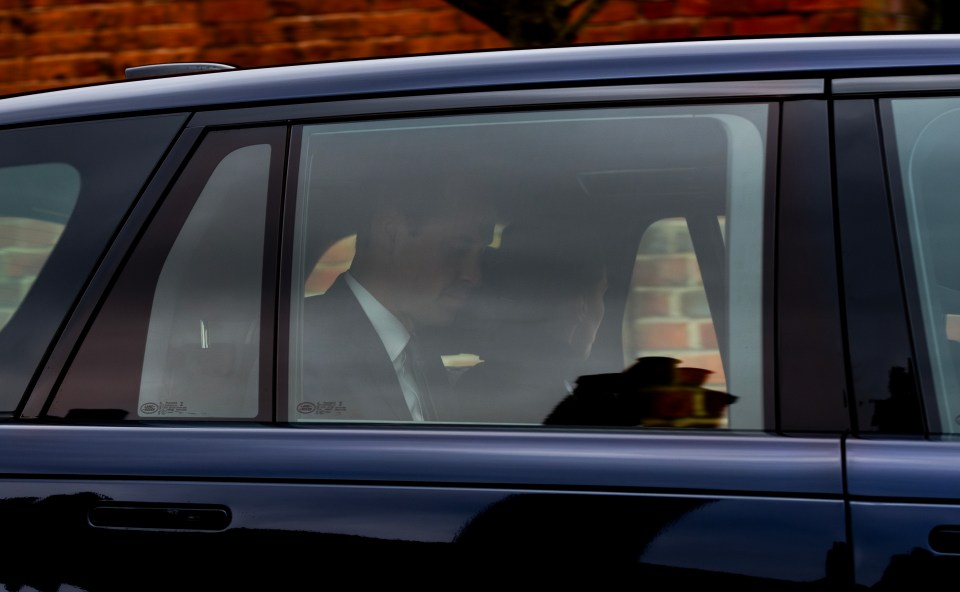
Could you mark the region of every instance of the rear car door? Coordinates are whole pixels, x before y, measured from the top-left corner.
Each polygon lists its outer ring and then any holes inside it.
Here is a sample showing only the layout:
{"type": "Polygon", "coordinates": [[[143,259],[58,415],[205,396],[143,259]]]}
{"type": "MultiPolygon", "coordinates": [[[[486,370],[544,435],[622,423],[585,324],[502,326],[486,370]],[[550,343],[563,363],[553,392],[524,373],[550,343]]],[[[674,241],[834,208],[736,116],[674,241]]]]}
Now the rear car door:
{"type": "Polygon", "coordinates": [[[836,110],[838,155],[847,155],[846,163],[838,160],[838,188],[850,337],[852,380],[857,408],[858,435],[847,446],[852,533],[857,583],[875,589],[931,586],[951,575],[957,566],[960,476],[956,468],[957,396],[958,287],[956,137],[959,107],[955,74],[840,80],[834,85],[842,95],[836,110]]]}
{"type": "Polygon", "coordinates": [[[175,561],[129,575],[133,587],[182,585],[189,564],[191,582],[299,582],[304,573],[441,563],[496,577],[504,567],[549,579],[589,573],[599,580],[628,576],[666,583],[730,583],[752,589],[839,588],[850,582],[839,434],[849,427],[845,410],[826,105],[820,80],[706,82],[385,98],[197,113],[173,154],[147,191],[81,301],[17,421],[2,425],[5,507],[24,546],[5,581],[34,585],[56,581],[94,590],[117,586],[115,567],[173,555],[175,561]],[[383,331],[383,311],[408,321],[424,356],[437,362],[429,399],[419,390],[419,408],[409,402],[410,383],[390,349],[398,330],[383,331]],[[479,245],[460,232],[482,218],[491,231],[479,245]],[[428,282],[456,269],[453,293],[428,282]],[[211,565],[213,546],[231,558],[231,565],[211,565]],[[449,209],[467,198],[476,209],[449,209]],[[32,549],[56,540],[43,557],[32,549]]]}

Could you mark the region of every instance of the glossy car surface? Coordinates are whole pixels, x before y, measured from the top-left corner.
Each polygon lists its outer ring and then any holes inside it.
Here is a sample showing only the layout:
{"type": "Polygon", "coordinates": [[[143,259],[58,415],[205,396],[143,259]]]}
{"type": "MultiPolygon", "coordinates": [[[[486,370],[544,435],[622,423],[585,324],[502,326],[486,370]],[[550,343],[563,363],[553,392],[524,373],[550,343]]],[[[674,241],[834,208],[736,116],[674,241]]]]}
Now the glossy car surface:
{"type": "Polygon", "coordinates": [[[681,42],[421,56],[169,76],[0,99],[0,517],[10,540],[0,579],[9,590],[279,588],[351,579],[500,582],[517,573],[551,583],[584,576],[598,583],[734,586],[754,590],[916,589],[947,580],[960,558],[960,446],[960,240],[955,230],[960,214],[960,35],[880,35],[681,42]],[[409,331],[399,331],[437,363],[430,378],[407,374],[371,309],[347,277],[357,278],[409,331]]]}

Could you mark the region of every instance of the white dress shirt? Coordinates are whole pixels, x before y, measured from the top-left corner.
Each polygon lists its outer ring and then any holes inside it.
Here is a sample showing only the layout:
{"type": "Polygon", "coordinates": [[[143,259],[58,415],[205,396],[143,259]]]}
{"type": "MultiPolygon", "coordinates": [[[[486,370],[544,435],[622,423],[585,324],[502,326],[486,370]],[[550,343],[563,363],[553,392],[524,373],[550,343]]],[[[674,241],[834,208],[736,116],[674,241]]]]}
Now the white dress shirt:
{"type": "Polygon", "coordinates": [[[406,327],[349,273],[344,273],[345,280],[380,338],[391,360],[399,381],[408,408],[414,421],[424,421],[421,402],[420,386],[412,366],[415,362],[405,352],[411,336],[406,327]]]}

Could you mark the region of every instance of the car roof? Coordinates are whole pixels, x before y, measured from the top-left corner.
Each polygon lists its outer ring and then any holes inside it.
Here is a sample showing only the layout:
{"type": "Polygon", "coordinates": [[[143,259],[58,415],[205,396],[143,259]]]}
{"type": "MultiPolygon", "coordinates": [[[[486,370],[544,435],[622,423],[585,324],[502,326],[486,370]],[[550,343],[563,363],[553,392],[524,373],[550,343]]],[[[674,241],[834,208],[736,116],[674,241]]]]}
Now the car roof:
{"type": "Polygon", "coordinates": [[[232,70],[150,79],[132,80],[0,98],[0,126],[31,122],[139,112],[207,109],[227,104],[241,106],[277,102],[480,89],[529,88],[563,83],[585,85],[643,80],[765,76],[772,77],[875,73],[882,70],[960,66],[960,34],[884,34],[704,40],[485,51],[383,58],[232,70]]]}

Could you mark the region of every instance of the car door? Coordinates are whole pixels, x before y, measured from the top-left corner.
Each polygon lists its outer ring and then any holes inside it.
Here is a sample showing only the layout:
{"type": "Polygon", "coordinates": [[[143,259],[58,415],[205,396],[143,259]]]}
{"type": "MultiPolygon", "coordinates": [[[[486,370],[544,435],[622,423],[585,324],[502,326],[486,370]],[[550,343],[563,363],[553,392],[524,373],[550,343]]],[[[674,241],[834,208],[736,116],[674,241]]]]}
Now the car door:
{"type": "Polygon", "coordinates": [[[654,583],[731,583],[747,589],[837,588],[851,583],[839,436],[846,428],[826,105],[820,80],[743,82],[723,83],[476,93],[286,105],[197,114],[183,137],[186,164],[172,163],[140,204],[81,302],[17,422],[3,425],[6,514],[23,545],[5,581],[36,586],[63,583],[87,589],[201,584],[279,585],[346,571],[371,580],[413,572],[440,581],[433,564],[466,569],[479,580],[497,581],[517,570],[550,582],[587,574],[599,582],[633,576],[654,583]],[[400,328],[382,329],[392,315],[436,363],[430,389],[420,389],[390,354],[400,328]],[[454,268],[457,288],[423,304],[430,282],[454,268]],[[483,220],[491,231],[482,244],[462,240],[461,228],[483,220]],[[598,243],[603,282],[588,272],[598,243]],[[581,276],[593,291],[565,293],[581,276]],[[116,565],[145,566],[119,578],[116,565]]]}
{"type": "Polygon", "coordinates": [[[847,444],[847,470],[851,500],[851,521],[857,583],[872,589],[893,589],[942,581],[957,565],[957,472],[954,464],[956,421],[956,258],[955,140],[957,104],[955,76],[945,74],[926,78],[904,76],[838,81],[836,88],[844,95],[835,110],[838,142],[838,195],[841,221],[853,385],[858,411],[858,436],[847,444]]]}

